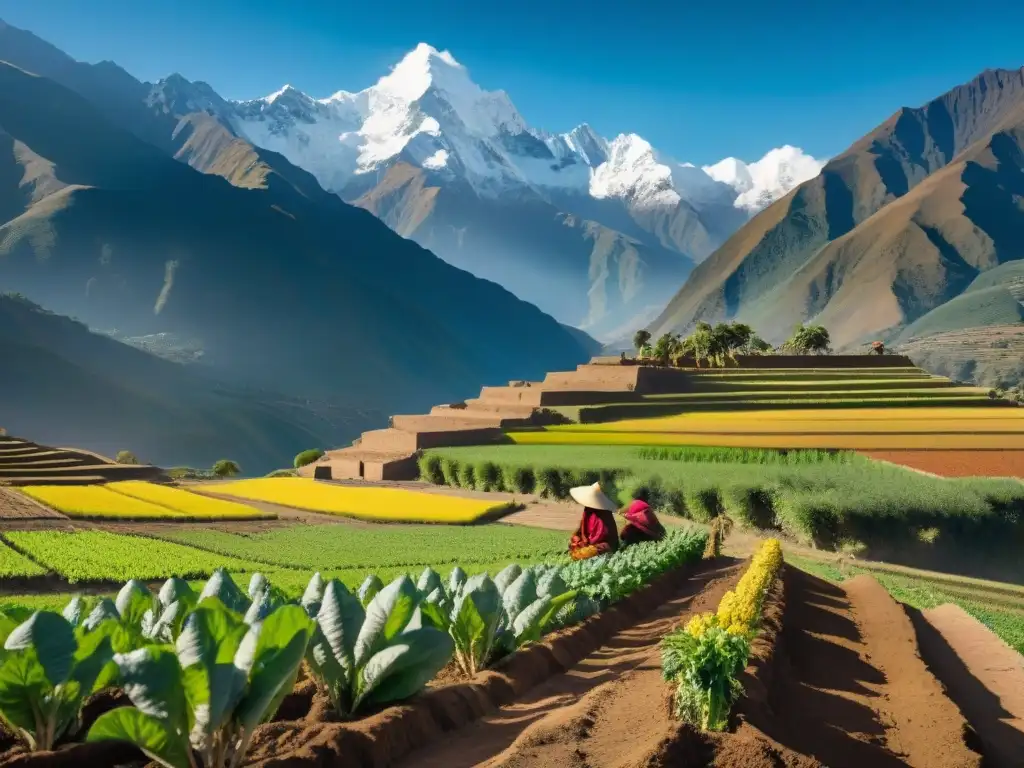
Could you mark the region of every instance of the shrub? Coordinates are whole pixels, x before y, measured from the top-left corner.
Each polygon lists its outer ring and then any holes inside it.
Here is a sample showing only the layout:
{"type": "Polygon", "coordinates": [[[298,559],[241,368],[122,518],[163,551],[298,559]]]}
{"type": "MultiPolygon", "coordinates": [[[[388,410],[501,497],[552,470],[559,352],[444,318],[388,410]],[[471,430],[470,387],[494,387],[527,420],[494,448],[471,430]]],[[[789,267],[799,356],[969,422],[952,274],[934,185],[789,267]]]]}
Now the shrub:
{"type": "Polygon", "coordinates": [[[506,489],[517,493],[528,494],[533,493],[536,487],[536,479],[532,468],[528,467],[518,467],[502,466],[501,471],[503,480],[503,484],[506,489]]]}
{"type": "Polygon", "coordinates": [[[297,472],[293,469],[278,469],[269,473],[264,477],[270,478],[274,478],[297,477],[297,472]]]}
{"type": "Polygon", "coordinates": [[[140,464],[138,458],[131,451],[123,450],[118,452],[115,459],[116,463],[126,465],[136,465],[140,464]]]}
{"type": "Polygon", "coordinates": [[[473,464],[467,461],[460,464],[457,471],[457,486],[471,490],[475,488],[475,469],[473,464]]]}
{"type": "Polygon", "coordinates": [[[308,449],[301,452],[295,456],[293,463],[294,468],[297,469],[306,466],[319,460],[324,455],[324,451],[320,449],[308,449]]]}
{"type": "Polygon", "coordinates": [[[438,455],[430,453],[424,453],[417,459],[420,479],[436,485],[441,485],[445,484],[445,477],[442,468],[442,460],[438,455]]]}
{"type": "Polygon", "coordinates": [[[502,479],[501,472],[497,464],[489,461],[481,461],[476,467],[475,472],[476,486],[478,490],[486,492],[489,491],[502,491],[502,479]]]}
{"type": "Polygon", "coordinates": [[[711,486],[698,487],[692,486],[683,489],[683,499],[690,518],[700,523],[707,523],[722,513],[722,501],[718,488],[711,486]]]}
{"type": "Polygon", "coordinates": [[[454,487],[459,486],[459,462],[455,459],[444,457],[441,461],[440,469],[443,480],[443,484],[454,487]]]}
{"type": "Polygon", "coordinates": [[[236,476],[241,473],[241,469],[237,463],[228,459],[221,459],[214,464],[211,470],[215,476],[222,478],[236,476]]]}

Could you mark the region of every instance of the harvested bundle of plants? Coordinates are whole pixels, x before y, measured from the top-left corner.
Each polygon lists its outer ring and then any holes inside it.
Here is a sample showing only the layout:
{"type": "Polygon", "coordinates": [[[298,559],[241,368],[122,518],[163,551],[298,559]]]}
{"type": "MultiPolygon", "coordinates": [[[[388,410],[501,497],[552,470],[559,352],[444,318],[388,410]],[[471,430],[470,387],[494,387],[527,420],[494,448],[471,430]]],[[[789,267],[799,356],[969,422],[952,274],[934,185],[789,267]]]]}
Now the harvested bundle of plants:
{"type": "Polygon", "coordinates": [[[37,612],[27,615],[23,612],[0,613],[0,640],[3,644],[0,653],[0,718],[31,750],[50,751],[58,739],[77,730],[80,725],[82,704],[88,696],[106,686],[110,682],[106,672],[114,653],[110,638],[117,629],[116,621],[101,618],[91,630],[75,626],[61,615],[51,612],[37,612]]]}
{"type": "Polygon", "coordinates": [[[325,587],[306,658],[313,677],[326,692],[340,717],[349,718],[366,706],[402,700],[420,691],[452,657],[454,645],[448,634],[432,626],[424,625],[418,608],[421,598],[408,576],[402,576],[374,594],[365,607],[339,580],[331,580],[325,587]]]}
{"type": "Polygon", "coordinates": [[[122,687],[136,707],[121,707],[105,713],[91,726],[87,741],[119,740],[135,744],[149,757],[167,768],[232,768],[241,764],[256,727],[272,717],[284,697],[293,687],[312,632],[312,623],[300,606],[281,606],[253,625],[246,624],[242,616],[211,595],[188,615],[175,646],[150,646],[114,656],[122,687]]]}

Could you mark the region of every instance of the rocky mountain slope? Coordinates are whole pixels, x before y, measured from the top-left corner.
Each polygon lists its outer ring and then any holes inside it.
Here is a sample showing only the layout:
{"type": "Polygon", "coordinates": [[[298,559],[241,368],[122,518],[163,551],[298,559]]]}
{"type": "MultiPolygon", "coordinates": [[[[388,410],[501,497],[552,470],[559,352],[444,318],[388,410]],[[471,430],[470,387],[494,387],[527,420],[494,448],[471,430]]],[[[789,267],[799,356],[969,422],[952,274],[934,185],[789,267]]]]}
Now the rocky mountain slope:
{"type": "MultiPolygon", "coordinates": [[[[812,321],[830,328],[835,346],[848,346],[879,338],[892,342],[918,319],[958,297],[988,271],[1024,257],[1024,71],[989,70],[919,108],[904,108],[826,165],[819,176],[800,185],[749,221],[694,272],[650,328],[656,335],[668,330],[685,331],[699,321],[744,320],[775,342],[783,339],[797,322],[812,321]]],[[[1016,312],[1008,295],[967,297],[940,316],[933,327],[947,333],[951,322],[982,326],[990,323],[976,311],[959,311],[965,307],[989,307],[994,322],[1004,322],[1016,312]]]]}
{"type": "Polygon", "coordinates": [[[474,394],[484,382],[496,383],[573,365],[589,355],[579,336],[500,287],[454,268],[389,230],[370,214],[321,189],[315,178],[278,154],[255,147],[230,131],[198,101],[203,89],[191,85],[189,98],[139,83],[112,64],[81,65],[27,32],[0,26],[0,59],[15,63],[0,65],[0,282],[56,312],[76,317],[96,328],[116,328],[127,337],[167,333],[201,342],[205,361],[217,375],[246,385],[342,406],[391,412],[416,409],[474,394]]]}
{"type": "Polygon", "coordinates": [[[205,467],[226,456],[239,462],[245,472],[258,474],[289,465],[293,455],[310,446],[332,446],[380,422],[381,413],[320,406],[269,392],[246,390],[219,382],[198,366],[181,366],[92,332],[83,324],[44,310],[21,296],[0,294],[0,358],[4,367],[0,382],[0,425],[12,433],[50,444],[76,446],[111,456],[127,448],[144,460],[163,466],[191,465],[205,467]]]}
{"type": "Polygon", "coordinates": [[[601,337],[614,336],[620,327],[642,322],[669,298],[668,292],[756,210],[818,172],[822,163],[792,147],[774,150],[750,167],[733,157],[704,169],[667,159],[642,138],[630,133],[607,141],[585,123],[562,135],[531,128],[504,91],[483,91],[451,54],[421,43],[371,88],[315,99],[289,86],[265,98],[233,104],[214,98],[205,89],[193,97],[238,135],[259,146],[279,153],[314,175],[323,187],[373,212],[399,233],[426,246],[451,263],[499,283],[561,320],[601,337]]]}

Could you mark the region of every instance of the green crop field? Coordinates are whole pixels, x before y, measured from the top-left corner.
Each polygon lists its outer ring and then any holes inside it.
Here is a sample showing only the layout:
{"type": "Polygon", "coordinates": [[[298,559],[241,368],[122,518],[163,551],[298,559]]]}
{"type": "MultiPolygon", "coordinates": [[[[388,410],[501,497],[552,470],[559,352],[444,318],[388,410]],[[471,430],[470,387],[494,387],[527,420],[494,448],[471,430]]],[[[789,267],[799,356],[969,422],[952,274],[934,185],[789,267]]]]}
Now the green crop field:
{"type": "Polygon", "coordinates": [[[1,542],[0,543],[0,579],[36,576],[44,574],[45,570],[40,566],[1,542]]]}
{"type": "Polygon", "coordinates": [[[242,535],[210,530],[175,530],[161,535],[176,542],[220,554],[275,566],[308,569],[358,569],[431,565],[435,567],[453,563],[480,563],[531,560],[561,553],[566,545],[564,534],[509,525],[446,528],[430,525],[408,525],[401,528],[325,525],[284,528],[265,533],[242,535]]]}
{"type": "MultiPolygon", "coordinates": [[[[704,522],[724,511],[742,526],[764,529],[778,528],[802,542],[828,548],[901,546],[922,556],[938,556],[948,547],[990,547],[1000,551],[1017,547],[1024,537],[1020,511],[1024,508],[1024,484],[1011,479],[938,479],[848,453],[788,452],[769,462],[770,452],[752,452],[748,461],[715,461],[712,457],[743,457],[743,453],[720,452],[713,449],[658,449],[617,446],[499,445],[432,450],[421,461],[421,475],[432,482],[565,498],[570,487],[599,480],[625,504],[633,496],[643,496],[664,511],[704,522]]],[[[1024,563],[1015,567],[1024,575],[1024,563]]]]}

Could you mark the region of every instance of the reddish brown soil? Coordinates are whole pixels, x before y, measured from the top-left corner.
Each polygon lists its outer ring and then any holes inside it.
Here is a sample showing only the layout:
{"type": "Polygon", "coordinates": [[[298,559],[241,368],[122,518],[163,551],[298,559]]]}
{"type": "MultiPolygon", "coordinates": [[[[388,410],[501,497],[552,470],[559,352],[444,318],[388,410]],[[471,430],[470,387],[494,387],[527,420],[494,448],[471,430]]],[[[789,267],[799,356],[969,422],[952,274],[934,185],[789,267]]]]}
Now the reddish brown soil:
{"type": "Polygon", "coordinates": [[[929,667],[946,687],[949,696],[955,702],[977,731],[984,753],[994,766],[1024,766],[1024,658],[978,621],[955,605],[948,604],[922,612],[908,610],[916,628],[922,655],[929,667]]]}
{"type": "MultiPolygon", "coordinates": [[[[525,727],[548,713],[563,708],[602,683],[623,678],[650,661],[640,649],[655,644],[665,630],[676,623],[693,600],[706,589],[717,590],[700,604],[710,607],[739,574],[740,566],[735,560],[702,564],[692,576],[685,570],[670,573],[598,616],[512,655],[494,669],[482,673],[471,681],[435,688],[401,706],[393,707],[355,722],[334,724],[315,719],[313,710],[304,720],[274,723],[260,728],[255,737],[251,763],[262,766],[392,766],[418,749],[423,750],[408,764],[421,765],[435,745],[454,737],[462,739],[485,716],[500,718],[481,726],[499,741],[493,743],[499,751],[511,744],[525,727]],[[527,700],[536,702],[507,720],[502,718],[508,707],[522,707],[527,700]],[[562,689],[536,688],[554,683],[561,680],[562,689]]],[[[658,699],[663,703],[665,687],[659,684],[658,699]]]]}
{"type": "Polygon", "coordinates": [[[5,520],[5,526],[8,520],[54,519],[59,520],[66,520],[67,518],[55,511],[37,502],[25,495],[10,489],[0,488],[0,519],[5,520]]]}
{"type": "Polygon", "coordinates": [[[907,450],[905,451],[868,451],[862,453],[868,457],[906,466],[922,471],[946,477],[966,477],[971,476],[1024,478],[1024,450],[907,450]]]}
{"type": "Polygon", "coordinates": [[[913,625],[901,606],[872,578],[860,575],[840,587],[788,567],[785,572],[786,607],[766,706],[749,708],[744,727],[776,744],[830,766],[914,766],[918,768],[956,768],[981,766],[981,756],[967,747],[970,731],[963,717],[918,655],[913,625]]]}

